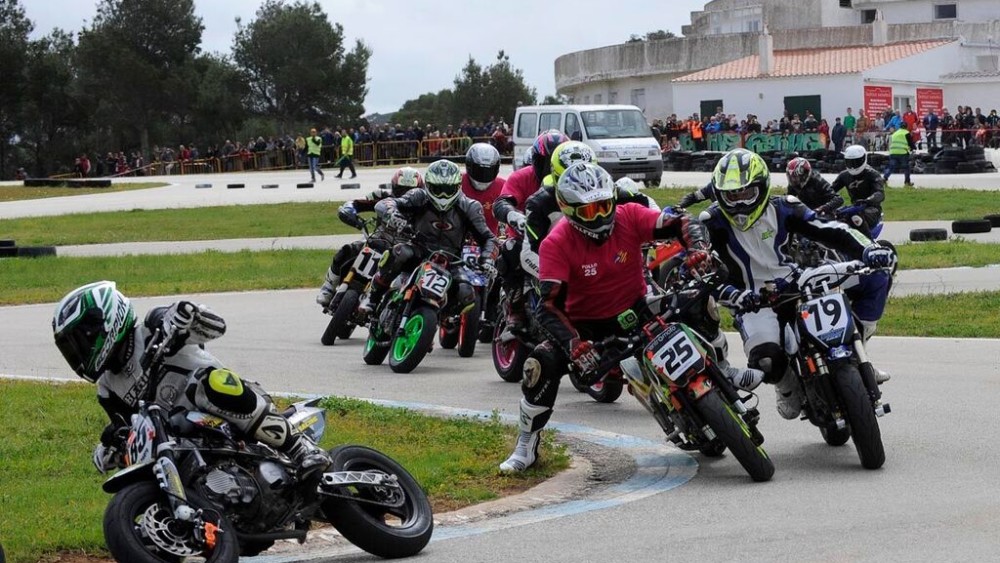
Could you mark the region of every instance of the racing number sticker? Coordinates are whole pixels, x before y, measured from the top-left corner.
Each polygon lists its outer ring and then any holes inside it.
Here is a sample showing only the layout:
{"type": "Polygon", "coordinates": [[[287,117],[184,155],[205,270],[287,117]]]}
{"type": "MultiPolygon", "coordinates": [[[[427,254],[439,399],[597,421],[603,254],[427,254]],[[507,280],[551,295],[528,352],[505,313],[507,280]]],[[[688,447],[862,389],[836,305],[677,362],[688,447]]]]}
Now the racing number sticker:
{"type": "Polygon", "coordinates": [[[679,331],[656,350],[647,350],[647,356],[656,368],[672,380],[676,380],[696,364],[701,357],[694,343],[685,331],[679,331]]]}
{"type": "Polygon", "coordinates": [[[375,251],[368,247],[364,247],[356,259],[353,266],[355,271],[366,278],[372,278],[376,272],[381,257],[381,253],[375,251]]]}
{"type": "Polygon", "coordinates": [[[423,275],[420,282],[422,289],[438,297],[443,297],[447,289],[448,283],[449,282],[448,278],[432,270],[426,270],[423,275]]]}
{"type": "Polygon", "coordinates": [[[842,334],[848,327],[850,316],[847,312],[846,303],[842,294],[836,293],[809,300],[802,308],[806,329],[813,335],[822,340],[832,334],[842,334]]]}

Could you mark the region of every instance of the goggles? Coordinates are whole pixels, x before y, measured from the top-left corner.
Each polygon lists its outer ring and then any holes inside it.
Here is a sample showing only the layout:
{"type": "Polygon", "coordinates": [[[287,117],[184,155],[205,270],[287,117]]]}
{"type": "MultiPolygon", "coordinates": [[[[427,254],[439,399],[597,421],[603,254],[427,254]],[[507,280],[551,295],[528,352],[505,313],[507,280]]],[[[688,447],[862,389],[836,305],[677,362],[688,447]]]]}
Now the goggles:
{"type": "Polygon", "coordinates": [[[749,185],[737,190],[728,190],[720,191],[720,196],[726,204],[732,206],[753,204],[758,196],[759,191],[756,185],[749,185]]]}
{"type": "Polygon", "coordinates": [[[603,218],[609,217],[612,213],[614,209],[614,201],[610,199],[597,201],[576,206],[569,207],[573,214],[571,215],[584,221],[592,221],[603,218]]]}

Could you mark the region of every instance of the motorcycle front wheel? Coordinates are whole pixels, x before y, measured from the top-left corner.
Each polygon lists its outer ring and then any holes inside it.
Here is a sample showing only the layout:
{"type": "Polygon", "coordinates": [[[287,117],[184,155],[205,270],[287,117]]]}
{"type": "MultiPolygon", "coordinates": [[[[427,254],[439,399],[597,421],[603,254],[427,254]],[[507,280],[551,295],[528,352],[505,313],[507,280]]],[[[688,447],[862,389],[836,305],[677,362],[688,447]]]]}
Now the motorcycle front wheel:
{"type": "Polygon", "coordinates": [[[416,368],[429,351],[438,325],[437,312],[426,306],[420,306],[413,310],[402,329],[402,333],[394,336],[389,347],[389,364],[392,371],[396,373],[409,373],[416,368]]]}
{"type": "Polygon", "coordinates": [[[716,436],[733,454],[754,481],[761,482],[770,480],[774,472],[774,465],[763,448],[753,443],[750,432],[742,418],[725,402],[717,389],[712,389],[694,403],[702,420],[712,429],[716,436]]]}
{"type": "Polygon", "coordinates": [[[473,357],[475,350],[478,341],[480,321],[482,310],[480,303],[481,297],[477,295],[474,307],[461,315],[458,330],[459,337],[458,344],[458,352],[460,357],[473,357]]]}
{"type": "Polygon", "coordinates": [[[226,563],[238,561],[239,545],[235,530],[228,519],[194,494],[189,493],[189,503],[193,507],[206,509],[203,514],[203,518],[215,517],[214,547],[208,548],[195,540],[190,524],[175,520],[171,509],[159,487],[154,482],[144,481],[127,486],[114,495],[104,514],[103,526],[105,539],[108,548],[115,560],[142,563],[176,563],[189,556],[204,557],[208,563],[226,563]]]}
{"type": "Polygon", "coordinates": [[[354,314],[359,302],[360,297],[358,291],[353,289],[347,289],[339,301],[330,321],[321,338],[321,343],[326,346],[333,345],[338,337],[345,338],[344,334],[350,335],[353,330],[351,323],[351,318],[354,314]]]}
{"type": "Polygon", "coordinates": [[[885,463],[885,451],[873,405],[856,367],[850,364],[845,364],[835,369],[832,374],[834,386],[841,400],[845,413],[851,437],[863,467],[867,469],[878,469],[885,463]]]}
{"type": "Polygon", "coordinates": [[[370,471],[396,476],[403,496],[401,506],[391,507],[377,503],[395,500],[392,494],[398,494],[399,490],[356,487],[346,488],[336,491],[340,495],[356,497],[357,501],[349,498],[331,497],[323,502],[322,509],[327,520],[350,542],[367,552],[383,558],[396,558],[412,556],[420,552],[430,540],[433,530],[433,516],[431,506],[423,490],[406,469],[389,457],[375,450],[360,446],[346,445],[330,450],[331,464],[328,471],[370,471]]]}

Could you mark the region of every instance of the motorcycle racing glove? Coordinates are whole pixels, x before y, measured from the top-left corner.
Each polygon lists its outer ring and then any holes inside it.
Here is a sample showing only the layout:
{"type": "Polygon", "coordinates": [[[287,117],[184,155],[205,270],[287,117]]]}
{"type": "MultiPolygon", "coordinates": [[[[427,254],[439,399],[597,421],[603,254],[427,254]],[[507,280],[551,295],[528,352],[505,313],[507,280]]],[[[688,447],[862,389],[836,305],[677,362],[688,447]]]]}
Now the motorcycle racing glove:
{"type": "Polygon", "coordinates": [[[742,312],[749,312],[758,310],[761,303],[761,298],[757,293],[751,290],[741,290],[731,285],[727,285],[719,292],[719,303],[742,312]]]}
{"type": "Polygon", "coordinates": [[[594,346],[593,342],[587,340],[575,339],[570,343],[570,357],[574,366],[581,375],[595,375],[598,368],[600,358],[594,346]]]}
{"type": "Polygon", "coordinates": [[[862,260],[866,266],[873,268],[891,268],[896,264],[897,258],[896,253],[890,248],[881,246],[877,243],[873,243],[865,248],[862,255],[862,260]]]}

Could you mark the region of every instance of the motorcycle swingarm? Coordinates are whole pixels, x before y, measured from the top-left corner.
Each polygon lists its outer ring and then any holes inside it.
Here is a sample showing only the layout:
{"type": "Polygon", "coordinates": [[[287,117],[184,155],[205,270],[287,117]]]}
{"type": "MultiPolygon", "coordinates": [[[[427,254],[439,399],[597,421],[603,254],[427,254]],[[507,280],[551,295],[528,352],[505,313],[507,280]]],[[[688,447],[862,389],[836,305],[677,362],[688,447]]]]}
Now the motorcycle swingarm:
{"type": "Polygon", "coordinates": [[[354,495],[346,494],[338,494],[334,491],[347,487],[368,488],[374,489],[379,488],[385,488],[403,491],[395,475],[388,475],[380,472],[364,471],[338,471],[324,473],[321,479],[320,492],[327,496],[343,498],[357,502],[397,508],[403,506],[405,499],[405,495],[393,495],[393,500],[388,502],[370,499],[360,498],[354,495]]]}

